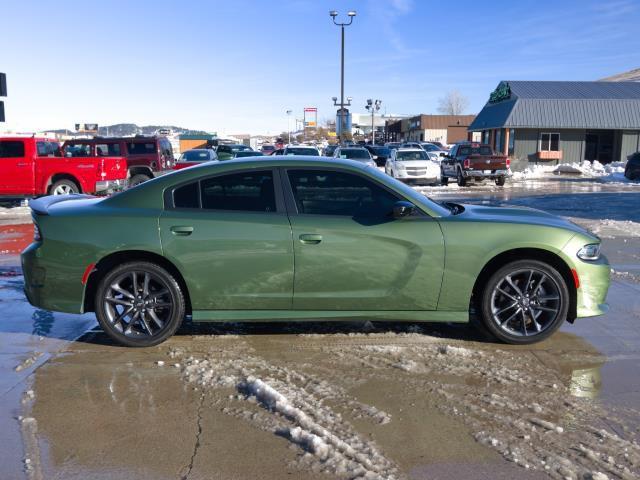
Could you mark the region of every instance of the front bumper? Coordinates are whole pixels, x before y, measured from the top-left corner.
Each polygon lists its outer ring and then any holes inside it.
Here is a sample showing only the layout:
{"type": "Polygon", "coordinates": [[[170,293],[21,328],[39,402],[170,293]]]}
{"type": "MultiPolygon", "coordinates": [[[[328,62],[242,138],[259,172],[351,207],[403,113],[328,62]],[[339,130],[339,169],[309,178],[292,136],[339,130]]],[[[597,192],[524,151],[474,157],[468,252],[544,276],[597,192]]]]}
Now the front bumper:
{"type": "Polygon", "coordinates": [[[596,316],[601,315],[607,312],[609,308],[605,301],[610,284],[610,267],[606,258],[602,256],[597,262],[576,262],[576,270],[578,274],[580,285],[577,291],[577,307],[576,312],[578,318],[596,316]]]}
{"type": "Polygon", "coordinates": [[[508,170],[462,170],[463,176],[466,178],[478,177],[485,178],[494,178],[508,175],[508,170]]]}
{"type": "Polygon", "coordinates": [[[398,170],[396,173],[396,178],[400,180],[410,181],[433,182],[438,182],[440,179],[440,171],[432,171],[428,170],[424,171],[414,172],[398,170]]]}
{"type": "Polygon", "coordinates": [[[109,194],[117,192],[123,190],[127,187],[128,183],[128,179],[119,179],[115,180],[110,180],[100,181],[96,182],[95,190],[97,194],[109,194]]]}

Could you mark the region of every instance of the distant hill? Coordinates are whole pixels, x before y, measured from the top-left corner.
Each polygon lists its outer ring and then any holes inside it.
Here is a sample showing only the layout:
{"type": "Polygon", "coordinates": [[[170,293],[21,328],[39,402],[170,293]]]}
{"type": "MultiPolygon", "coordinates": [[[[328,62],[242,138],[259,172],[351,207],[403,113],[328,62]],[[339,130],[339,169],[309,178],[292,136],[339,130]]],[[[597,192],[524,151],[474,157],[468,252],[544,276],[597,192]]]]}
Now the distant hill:
{"type": "Polygon", "coordinates": [[[627,81],[640,81],[640,68],[608,77],[601,79],[601,81],[610,81],[614,82],[627,81]]]}
{"type": "MultiPolygon", "coordinates": [[[[99,126],[98,135],[105,136],[131,136],[139,134],[142,135],[153,135],[160,129],[170,129],[173,133],[182,134],[190,134],[194,135],[201,134],[206,134],[209,132],[198,130],[193,130],[175,126],[161,125],[153,125],[141,126],[131,123],[124,123],[105,126],[99,126]]],[[[76,132],[66,129],[53,129],[46,132],[65,135],[71,135],[76,132]]]]}

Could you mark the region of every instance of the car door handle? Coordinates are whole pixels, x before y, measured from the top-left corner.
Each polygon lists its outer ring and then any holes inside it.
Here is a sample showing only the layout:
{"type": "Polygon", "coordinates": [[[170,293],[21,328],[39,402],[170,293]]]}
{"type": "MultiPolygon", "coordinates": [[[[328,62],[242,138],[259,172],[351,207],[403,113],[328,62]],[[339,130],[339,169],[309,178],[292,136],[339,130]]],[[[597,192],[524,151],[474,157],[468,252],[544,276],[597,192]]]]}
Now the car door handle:
{"type": "Polygon", "coordinates": [[[194,228],[190,226],[172,226],[170,229],[171,233],[176,236],[187,236],[191,235],[194,230],[194,228]]]}
{"type": "Polygon", "coordinates": [[[300,242],[304,244],[319,244],[322,240],[322,235],[316,234],[301,234],[299,237],[300,242]]]}

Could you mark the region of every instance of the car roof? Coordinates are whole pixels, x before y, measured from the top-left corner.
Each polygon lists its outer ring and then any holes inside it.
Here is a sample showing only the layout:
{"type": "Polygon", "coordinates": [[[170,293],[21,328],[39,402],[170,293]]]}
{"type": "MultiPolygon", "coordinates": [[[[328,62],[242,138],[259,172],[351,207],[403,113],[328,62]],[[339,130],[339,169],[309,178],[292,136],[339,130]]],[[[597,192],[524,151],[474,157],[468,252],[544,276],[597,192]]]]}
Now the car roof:
{"type": "Polygon", "coordinates": [[[396,152],[406,152],[404,151],[413,152],[424,152],[424,150],[420,148],[414,147],[402,147],[394,150],[396,150],[396,152]]]}

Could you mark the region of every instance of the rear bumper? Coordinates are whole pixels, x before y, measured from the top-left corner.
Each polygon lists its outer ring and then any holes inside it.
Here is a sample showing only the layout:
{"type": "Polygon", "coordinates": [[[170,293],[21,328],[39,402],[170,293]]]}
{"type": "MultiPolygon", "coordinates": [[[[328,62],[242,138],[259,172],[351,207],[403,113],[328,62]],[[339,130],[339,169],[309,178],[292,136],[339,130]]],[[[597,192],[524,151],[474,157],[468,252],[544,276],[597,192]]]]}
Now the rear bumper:
{"type": "Polygon", "coordinates": [[[81,282],[82,273],[70,272],[70,268],[64,259],[45,260],[39,251],[43,244],[33,243],[22,252],[21,261],[24,278],[24,289],[25,295],[30,304],[40,309],[70,313],[82,313],[84,286],[81,282]],[[78,278],[77,282],[69,281],[69,278],[78,278]]]}
{"type": "Polygon", "coordinates": [[[128,184],[128,179],[118,179],[116,180],[110,180],[100,181],[96,182],[95,191],[99,194],[108,194],[123,190],[125,189],[128,184]]]}
{"type": "Polygon", "coordinates": [[[494,178],[503,176],[507,176],[508,172],[507,170],[462,170],[463,176],[467,178],[475,177],[475,178],[479,177],[484,178],[494,178]]]}

